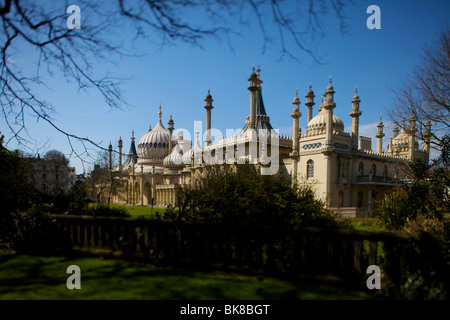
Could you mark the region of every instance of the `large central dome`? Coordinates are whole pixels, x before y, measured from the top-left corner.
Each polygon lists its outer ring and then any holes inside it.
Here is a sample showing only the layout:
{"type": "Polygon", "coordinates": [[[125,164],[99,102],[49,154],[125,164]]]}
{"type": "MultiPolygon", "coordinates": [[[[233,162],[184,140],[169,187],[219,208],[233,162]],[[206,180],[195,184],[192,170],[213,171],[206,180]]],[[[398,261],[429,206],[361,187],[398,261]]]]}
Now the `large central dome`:
{"type": "MultiPolygon", "coordinates": [[[[325,109],[321,108],[320,112],[313,118],[310,120],[307,126],[307,134],[318,134],[325,133],[328,116],[325,109]]],[[[340,132],[344,131],[344,125],[342,121],[337,115],[333,114],[332,119],[332,130],[338,132],[340,132]]]]}
{"type": "Polygon", "coordinates": [[[161,121],[161,105],[160,107],[159,116],[159,120],[157,124],[153,130],[150,130],[140,138],[138,145],[138,149],[139,163],[149,163],[160,162],[168,155],[169,151],[169,140],[170,136],[168,131],[163,125],[161,121]]]}

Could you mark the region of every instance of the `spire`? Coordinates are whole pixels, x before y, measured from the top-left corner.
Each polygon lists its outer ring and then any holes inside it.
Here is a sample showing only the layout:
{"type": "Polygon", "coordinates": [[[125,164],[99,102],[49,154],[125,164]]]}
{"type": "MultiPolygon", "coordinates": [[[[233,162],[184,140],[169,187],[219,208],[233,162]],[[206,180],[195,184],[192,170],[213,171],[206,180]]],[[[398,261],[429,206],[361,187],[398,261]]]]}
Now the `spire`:
{"type": "Polygon", "coordinates": [[[393,133],[394,138],[398,135],[399,131],[398,125],[397,124],[394,126],[393,133]]]}
{"type": "Polygon", "coordinates": [[[333,102],[334,98],[334,93],[335,93],[334,89],[332,85],[332,81],[331,74],[329,80],[329,85],[326,90],[325,95],[325,103],[324,107],[328,108],[333,109],[335,106],[333,102]]]}
{"type": "Polygon", "coordinates": [[[354,102],[356,100],[359,100],[358,91],[357,85],[355,85],[355,94],[353,98],[354,102]]]}
{"type": "Polygon", "coordinates": [[[376,133],[377,143],[377,153],[382,153],[382,139],[385,135],[383,132],[383,127],[384,127],[380,114],[380,120],[377,126],[378,130],[377,135],[376,133]]]}
{"type": "Polygon", "coordinates": [[[330,74],[329,79],[329,84],[327,88],[327,91],[331,91],[333,90],[332,81],[332,77],[330,74]]]}
{"type": "Polygon", "coordinates": [[[204,99],[205,103],[205,109],[210,110],[213,108],[212,103],[215,100],[213,100],[211,95],[210,93],[210,89],[208,89],[208,94],[206,96],[205,101],[204,99]]]}
{"type": "Polygon", "coordinates": [[[131,140],[133,144],[135,140],[134,134],[134,130],[132,130],[132,135],[131,140]]]}
{"type": "Polygon", "coordinates": [[[315,105],[314,100],[314,93],[312,90],[312,86],[310,81],[309,88],[309,92],[308,90],[306,97],[305,95],[306,101],[305,105],[307,106],[307,124],[312,118],[312,107],[315,105]]]}

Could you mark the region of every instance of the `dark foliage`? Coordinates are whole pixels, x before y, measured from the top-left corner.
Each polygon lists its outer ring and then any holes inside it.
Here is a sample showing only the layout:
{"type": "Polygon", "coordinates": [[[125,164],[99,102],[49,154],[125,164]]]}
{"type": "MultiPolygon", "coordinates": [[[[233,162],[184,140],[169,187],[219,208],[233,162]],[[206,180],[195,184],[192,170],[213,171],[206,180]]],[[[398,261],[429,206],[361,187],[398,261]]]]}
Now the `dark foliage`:
{"type": "Polygon", "coordinates": [[[337,227],[338,223],[324,206],[322,202],[316,199],[311,187],[305,186],[292,188],[289,181],[280,176],[269,176],[259,175],[255,167],[248,165],[240,165],[234,168],[228,167],[212,167],[204,169],[203,176],[198,182],[197,187],[184,193],[184,200],[180,208],[180,218],[185,220],[194,221],[217,222],[231,225],[261,227],[283,227],[296,225],[305,226],[337,227]]]}
{"type": "Polygon", "coordinates": [[[34,190],[34,186],[29,177],[29,173],[26,162],[19,155],[18,151],[10,151],[3,146],[4,137],[0,136],[0,213],[7,213],[21,211],[25,210],[31,207],[33,199],[35,194],[34,190]]]}
{"type": "Polygon", "coordinates": [[[6,234],[6,239],[10,247],[17,253],[24,254],[39,255],[43,256],[56,254],[70,249],[71,247],[70,241],[62,228],[57,224],[56,220],[45,214],[33,214],[15,213],[9,215],[7,219],[9,228],[6,234]]]}
{"type": "Polygon", "coordinates": [[[106,205],[97,205],[99,206],[89,208],[83,212],[80,213],[82,214],[92,216],[113,217],[130,217],[130,215],[127,210],[123,207],[109,207],[106,205]]]}

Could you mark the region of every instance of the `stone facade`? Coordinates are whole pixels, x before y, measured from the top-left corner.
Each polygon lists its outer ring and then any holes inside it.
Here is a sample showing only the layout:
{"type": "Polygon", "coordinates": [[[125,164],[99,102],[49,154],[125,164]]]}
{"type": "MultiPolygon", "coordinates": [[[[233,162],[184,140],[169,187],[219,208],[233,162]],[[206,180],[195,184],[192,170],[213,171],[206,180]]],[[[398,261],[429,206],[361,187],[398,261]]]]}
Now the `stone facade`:
{"type": "Polygon", "coordinates": [[[300,100],[297,92],[293,102],[293,137],[278,135],[273,129],[263,103],[260,73],[260,69],[253,71],[249,78],[250,104],[250,112],[242,131],[232,136],[224,136],[212,145],[210,134],[213,104],[213,99],[209,92],[205,99],[207,132],[204,147],[199,144],[198,132],[193,148],[191,141],[184,140],[183,135],[173,136],[174,122],[170,117],[167,130],[162,123],[162,112],[159,106],[159,120],[156,126],[143,135],[139,141],[137,151],[133,132],[129,154],[122,164],[122,140],[119,141],[120,164],[114,170],[119,171],[121,179],[126,186],[125,191],[115,194],[113,198],[115,202],[138,205],[177,206],[180,191],[189,186],[195,188],[196,181],[205,167],[211,164],[220,162],[234,165],[247,162],[257,165],[262,172],[267,169],[267,159],[272,164],[277,162],[276,172],[288,176],[293,183],[305,183],[312,184],[318,196],[324,199],[329,208],[340,214],[353,217],[371,215],[377,201],[400,185],[403,179],[407,179],[407,164],[419,156],[428,161],[429,154],[429,142],[425,141],[425,148],[421,151],[414,136],[415,128],[415,118],[409,119],[409,126],[402,122],[400,134],[398,127],[394,128],[394,134],[384,152],[382,147],[383,125],[381,118],[378,126],[376,151],[371,151],[371,138],[359,135],[360,100],[356,88],[350,113],[352,120],[352,132],[345,132],[342,120],[332,112],[336,107],[331,79],[317,113],[313,118],[314,94],[311,87],[306,96],[307,116],[308,124],[304,134],[300,134],[299,119],[302,115],[300,111],[300,100]]]}

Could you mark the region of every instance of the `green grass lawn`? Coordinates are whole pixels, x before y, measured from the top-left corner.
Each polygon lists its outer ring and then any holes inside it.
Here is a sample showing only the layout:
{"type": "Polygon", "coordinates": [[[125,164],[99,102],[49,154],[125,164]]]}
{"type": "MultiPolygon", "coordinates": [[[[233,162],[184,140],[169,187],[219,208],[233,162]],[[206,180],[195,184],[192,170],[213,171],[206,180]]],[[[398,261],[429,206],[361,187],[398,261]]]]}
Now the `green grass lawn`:
{"type": "MultiPolygon", "coordinates": [[[[148,206],[143,206],[137,205],[133,206],[129,205],[123,205],[110,203],[110,207],[121,207],[125,208],[132,217],[138,217],[151,218],[155,217],[157,213],[162,216],[166,210],[165,208],[152,208],[148,206]]],[[[95,203],[90,203],[88,207],[92,207],[96,205],[95,203]]],[[[107,204],[102,204],[105,205],[107,204]]],[[[178,209],[173,209],[176,210],[178,209]]]]}
{"type": "Polygon", "coordinates": [[[352,225],[355,230],[370,231],[387,231],[377,223],[379,219],[373,218],[355,218],[353,219],[352,220],[352,225]]]}
{"type": "Polygon", "coordinates": [[[286,281],[270,278],[263,278],[220,271],[204,272],[172,267],[158,267],[147,264],[117,260],[108,260],[97,258],[36,257],[21,255],[10,255],[2,254],[0,258],[0,299],[133,299],[163,300],[170,299],[311,299],[365,299],[371,297],[363,292],[350,292],[338,287],[303,285],[299,285],[286,281]],[[66,284],[67,278],[71,275],[66,272],[68,265],[78,265],[81,270],[81,290],[68,290],[66,284]]]}

